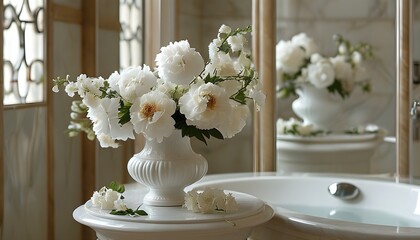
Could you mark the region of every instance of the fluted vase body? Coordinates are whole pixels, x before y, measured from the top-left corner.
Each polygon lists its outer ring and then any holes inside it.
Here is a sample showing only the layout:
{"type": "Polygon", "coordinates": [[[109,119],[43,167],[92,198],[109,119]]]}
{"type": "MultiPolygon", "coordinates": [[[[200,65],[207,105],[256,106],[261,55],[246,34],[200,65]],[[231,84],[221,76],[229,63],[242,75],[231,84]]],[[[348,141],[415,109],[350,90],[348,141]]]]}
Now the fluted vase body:
{"type": "Polygon", "coordinates": [[[184,188],[201,179],[206,174],[208,167],[206,159],[192,150],[189,137],[182,137],[180,130],[176,130],[172,135],[165,139],[160,143],[153,140],[146,140],[145,145],[142,151],[134,155],[128,162],[128,171],[132,178],[138,182],[148,187],[149,191],[143,199],[144,204],[155,206],[178,206],[184,204],[184,188]]]}

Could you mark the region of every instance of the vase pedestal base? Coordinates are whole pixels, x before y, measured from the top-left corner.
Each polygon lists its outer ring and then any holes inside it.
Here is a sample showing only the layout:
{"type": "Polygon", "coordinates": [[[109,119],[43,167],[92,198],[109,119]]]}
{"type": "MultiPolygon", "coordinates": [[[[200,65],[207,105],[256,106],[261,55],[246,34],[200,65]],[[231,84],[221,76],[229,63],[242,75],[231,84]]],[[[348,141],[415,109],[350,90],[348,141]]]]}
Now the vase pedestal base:
{"type": "MultiPolygon", "coordinates": [[[[142,216],[136,217],[111,215],[109,210],[103,210],[92,206],[91,201],[77,208],[73,213],[74,219],[80,223],[94,229],[99,240],[136,240],[140,239],[149,240],[159,240],[163,239],[180,240],[194,240],[198,239],[203,240],[240,240],[247,239],[251,234],[253,229],[269,221],[274,215],[274,210],[264,202],[253,196],[237,192],[232,192],[238,204],[238,211],[231,213],[220,213],[210,214],[194,213],[182,207],[157,207],[143,204],[140,208],[148,213],[148,216],[142,216]]],[[[129,208],[136,209],[147,193],[146,188],[138,184],[135,188],[127,188],[124,194],[124,200],[129,208]]]]}
{"type": "Polygon", "coordinates": [[[185,195],[184,191],[175,190],[167,189],[150,189],[148,193],[145,196],[143,200],[143,204],[154,206],[168,207],[177,206],[182,206],[184,203],[185,199],[185,195]]]}

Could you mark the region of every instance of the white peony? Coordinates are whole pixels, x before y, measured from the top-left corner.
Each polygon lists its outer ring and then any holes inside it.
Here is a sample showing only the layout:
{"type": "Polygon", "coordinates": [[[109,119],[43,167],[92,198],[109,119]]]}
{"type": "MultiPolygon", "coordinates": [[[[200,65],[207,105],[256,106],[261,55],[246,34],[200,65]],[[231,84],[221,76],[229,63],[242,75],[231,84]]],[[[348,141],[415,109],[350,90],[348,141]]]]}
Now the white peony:
{"type": "Polygon", "coordinates": [[[179,85],[186,85],[190,84],[193,79],[204,69],[204,61],[200,53],[196,52],[194,48],[191,48],[189,42],[185,40],[177,42],[171,43],[167,46],[161,48],[161,52],[156,56],[156,60],[157,70],[159,75],[163,80],[172,82],[179,85]]]}
{"type": "Polygon", "coordinates": [[[229,97],[226,93],[225,89],[212,83],[197,83],[192,85],[189,91],[182,96],[179,100],[180,112],[186,116],[187,124],[194,125],[198,128],[203,129],[209,129],[216,128],[225,117],[231,108],[229,101],[229,97]]]}
{"type": "Polygon", "coordinates": [[[335,74],[335,78],[340,79],[338,80],[348,81],[352,79],[353,77],[353,73],[351,64],[348,62],[347,62],[345,57],[340,55],[329,59],[331,62],[334,68],[335,74]]]}
{"type": "Polygon", "coordinates": [[[183,206],[187,208],[187,209],[196,213],[203,213],[208,214],[220,212],[228,212],[226,213],[234,212],[238,210],[238,205],[235,198],[231,193],[225,194],[223,190],[215,188],[205,188],[204,190],[199,192],[195,190],[189,191],[185,196],[185,202],[183,206]]]}
{"type": "Polygon", "coordinates": [[[136,99],[130,109],[131,121],[137,134],[142,133],[146,138],[150,140],[154,139],[158,142],[162,142],[164,137],[167,137],[171,135],[175,128],[174,126],[175,122],[172,116],[175,112],[176,108],[176,102],[163,93],[158,91],[153,91],[143,95],[142,97],[136,99]]]}
{"type": "Polygon", "coordinates": [[[216,75],[223,76],[232,76],[236,75],[241,71],[235,67],[235,62],[231,57],[230,55],[222,52],[218,52],[213,58],[210,63],[206,66],[205,70],[206,74],[210,74],[212,76],[216,75]]]}
{"type": "Polygon", "coordinates": [[[318,61],[320,62],[310,64],[307,69],[308,71],[308,75],[307,75],[309,82],[317,88],[325,88],[329,86],[334,82],[335,76],[334,69],[332,65],[329,61],[318,61]]]}
{"type": "Polygon", "coordinates": [[[296,73],[303,64],[306,56],[305,51],[299,46],[295,44],[294,44],[290,41],[280,41],[276,46],[276,65],[278,69],[280,69],[283,73],[287,73],[291,74],[296,73]]]}
{"type": "Polygon", "coordinates": [[[99,143],[102,148],[109,148],[107,147],[117,148],[119,147],[118,143],[116,143],[115,139],[112,139],[110,135],[103,133],[99,133],[99,135],[97,135],[97,138],[99,143]]]}
{"type": "Polygon", "coordinates": [[[231,193],[230,193],[226,196],[225,201],[225,211],[229,213],[238,211],[239,207],[238,203],[237,202],[231,193]]]}
{"type": "Polygon", "coordinates": [[[197,201],[198,193],[195,191],[190,191],[185,194],[185,200],[184,207],[185,207],[189,210],[194,212],[195,213],[199,213],[200,211],[200,209],[197,201]]]}
{"type": "Polygon", "coordinates": [[[313,54],[318,51],[318,47],[314,40],[306,35],[306,33],[301,33],[292,37],[291,42],[296,45],[304,48],[306,57],[310,57],[313,54]]]}
{"type": "Polygon", "coordinates": [[[325,59],[322,55],[318,53],[315,53],[311,55],[310,60],[311,63],[316,63],[321,61],[325,59]]]}
{"type": "Polygon", "coordinates": [[[115,201],[120,198],[120,194],[117,192],[111,189],[105,188],[107,187],[102,187],[99,191],[95,191],[92,196],[91,199],[93,206],[98,207],[99,207],[104,210],[108,210],[115,209],[114,204],[115,201]]]}
{"type": "MultiPolygon", "coordinates": [[[[119,103],[119,99],[115,98],[110,99],[108,98],[97,99],[98,104],[96,106],[88,105],[89,107],[87,117],[92,121],[93,125],[93,130],[97,136],[104,134],[103,140],[106,140],[106,135],[113,139],[124,140],[130,139],[134,139],[133,128],[134,127],[130,124],[119,125],[119,121],[118,113],[119,103]]],[[[83,100],[86,105],[86,98],[83,100]]]]}
{"type": "Polygon", "coordinates": [[[123,199],[119,198],[118,199],[114,201],[114,206],[115,210],[120,211],[126,211],[128,208],[125,203],[123,199]]]}
{"type": "Polygon", "coordinates": [[[119,92],[123,98],[132,103],[137,97],[141,97],[144,94],[148,92],[155,86],[156,86],[157,80],[156,76],[151,72],[150,67],[144,65],[143,68],[140,66],[134,67],[130,67],[122,71],[120,75],[120,80],[116,83],[119,87],[119,92]]]}
{"type": "Polygon", "coordinates": [[[246,124],[246,120],[249,115],[249,109],[247,105],[242,105],[232,101],[230,109],[223,118],[224,118],[216,127],[222,134],[224,138],[230,138],[232,137],[241,131],[246,124]]]}
{"type": "Polygon", "coordinates": [[[197,196],[197,202],[200,208],[200,211],[203,213],[212,213],[215,211],[216,207],[214,203],[214,195],[212,191],[205,190],[197,196]]]}

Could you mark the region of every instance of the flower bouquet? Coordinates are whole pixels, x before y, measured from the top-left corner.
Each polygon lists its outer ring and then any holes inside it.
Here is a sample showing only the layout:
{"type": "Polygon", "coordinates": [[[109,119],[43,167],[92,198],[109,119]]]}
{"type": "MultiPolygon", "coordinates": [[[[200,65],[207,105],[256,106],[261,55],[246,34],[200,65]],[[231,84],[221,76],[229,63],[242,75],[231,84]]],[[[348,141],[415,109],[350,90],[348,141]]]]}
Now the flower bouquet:
{"type": "Polygon", "coordinates": [[[144,149],[132,157],[128,163],[128,171],[135,180],[149,187],[150,191],[143,199],[144,204],[159,206],[178,206],[184,203],[184,188],[198,180],[207,173],[207,162],[202,156],[192,151],[190,144],[190,137],[195,137],[205,143],[207,138],[214,137],[219,139],[230,138],[241,131],[245,125],[250,112],[247,103],[251,100],[256,103],[256,109],[259,110],[265,99],[257,74],[252,63],[250,51],[246,49],[246,35],[252,31],[250,27],[234,30],[222,24],[218,32],[218,36],[209,45],[209,59],[205,62],[200,53],[191,48],[187,40],[175,42],[163,47],[156,57],[156,69],[145,65],[132,67],[113,73],[106,79],[99,77],[89,77],[83,74],[77,77],[77,81],[70,81],[68,76],[64,79],[58,78],[54,80],[55,85],[53,90],[57,92],[62,86],[70,97],[78,95],[82,98],[73,102],[71,120],[68,130],[71,137],[83,131],[92,139],[96,136],[102,147],[118,147],[118,142],[135,138],[134,133],[142,134],[146,141],[144,149]]]}
{"type": "Polygon", "coordinates": [[[245,125],[245,121],[248,116],[248,108],[246,104],[249,99],[254,99],[258,110],[264,100],[257,74],[252,64],[250,51],[245,48],[246,42],[245,34],[251,31],[250,27],[233,31],[227,26],[223,25],[219,30],[218,37],[209,44],[209,60],[205,62],[200,53],[191,48],[187,40],[171,43],[167,46],[161,48],[160,52],[156,57],[156,69],[151,69],[148,65],[131,67],[118,72],[114,72],[106,79],[99,77],[89,77],[84,74],[79,75],[75,82],[69,80],[68,76],[64,79],[58,78],[54,80],[55,85],[53,89],[56,93],[62,86],[71,98],[77,93],[82,99],[74,102],[72,108],[72,119],[68,130],[71,136],[82,131],[86,132],[90,138],[97,137],[102,147],[119,147],[117,142],[135,138],[133,133],[143,134],[146,139],[155,139],[160,142],[166,137],[170,136],[176,128],[182,131],[182,136],[195,137],[204,142],[211,136],[218,138],[229,138],[240,132],[245,125]]]}
{"type": "Polygon", "coordinates": [[[314,40],[303,33],[294,36],[288,41],[280,40],[276,47],[276,65],[281,77],[281,83],[279,89],[279,95],[283,98],[296,94],[296,90],[305,85],[311,85],[318,89],[324,89],[333,94],[337,94],[344,98],[349,96],[356,86],[361,87],[362,91],[370,93],[371,87],[366,75],[366,69],[363,64],[365,60],[373,57],[373,51],[371,45],[362,42],[354,45],[348,40],[339,35],[333,35],[337,47],[335,56],[329,57],[324,56],[318,52],[318,47],[314,40]]]}

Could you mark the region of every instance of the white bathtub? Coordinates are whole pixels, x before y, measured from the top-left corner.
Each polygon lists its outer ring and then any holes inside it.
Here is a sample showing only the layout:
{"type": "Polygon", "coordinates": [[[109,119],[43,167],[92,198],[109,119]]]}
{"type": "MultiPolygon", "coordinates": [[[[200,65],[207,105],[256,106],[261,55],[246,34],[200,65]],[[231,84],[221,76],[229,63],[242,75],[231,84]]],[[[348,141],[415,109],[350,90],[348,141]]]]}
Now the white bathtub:
{"type": "Polygon", "coordinates": [[[384,180],[372,180],[344,177],[333,177],[309,175],[293,175],[285,176],[273,174],[232,174],[210,175],[191,187],[202,188],[207,186],[248,193],[268,202],[276,211],[276,216],[268,223],[256,231],[257,239],[334,239],[347,240],[370,239],[374,240],[395,239],[420,239],[420,187],[415,185],[399,184],[384,180]],[[359,187],[360,195],[355,199],[346,201],[333,196],[327,190],[329,185],[338,182],[347,182],[359,187]]]}

